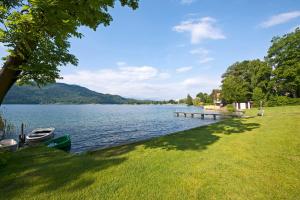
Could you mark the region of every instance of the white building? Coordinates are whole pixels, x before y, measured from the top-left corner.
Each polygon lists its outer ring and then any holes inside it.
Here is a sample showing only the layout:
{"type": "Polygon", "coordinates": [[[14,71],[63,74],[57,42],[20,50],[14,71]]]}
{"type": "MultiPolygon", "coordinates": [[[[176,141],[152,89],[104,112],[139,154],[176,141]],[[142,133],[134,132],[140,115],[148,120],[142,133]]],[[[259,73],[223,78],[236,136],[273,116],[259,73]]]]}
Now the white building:
{"type": "Polygon", "coordinates": [[[251,102],[245,102],[243,103],[233,103],[233,107],[234,106],[236,110],[241,110],[250,109],[252,107],[251,102]]]}

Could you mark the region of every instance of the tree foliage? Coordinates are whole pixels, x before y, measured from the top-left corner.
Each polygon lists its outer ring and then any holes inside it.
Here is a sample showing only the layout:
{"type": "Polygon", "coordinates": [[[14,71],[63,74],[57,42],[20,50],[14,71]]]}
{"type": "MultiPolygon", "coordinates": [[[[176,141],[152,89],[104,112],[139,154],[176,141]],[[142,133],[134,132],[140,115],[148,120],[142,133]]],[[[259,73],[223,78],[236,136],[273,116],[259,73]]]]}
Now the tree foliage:
{"type": "Polygon", "coordinates": [[[253,94],[252,98],[254,102],[255,105],[258,106],[259,106],[261,101],[264,102],[266,97],[266,96],[263,92],[261,88],[257,87],[256,87],[253,92],[253,94]]]}
{"type": "Polygon", "coordinates": [[[205,104],[208,104],[213,102],[212,97],[206,93],[201,92],[197,94],[196,97],[198,97],[200,101],[201,102],[205,104]]]}
{"type": "Polygon", "coordinates": [[[188,93],[186,100],[186,104],[189,106],[193,105],[193,99],[188,93]]]}
{"type": "Polygon", "coordinates": [[[278,105],[282,105],[285,101],[289,104],[293,104],[299,102],[297,101],[289,100],[284,97],[279,96],[300,97],[300,29],[298,28],[293,32],[286,34],[281,37],[273,37],[272,44],[264,61],[256,60],[237,62],[228,67],[227,71],[222,75],[222,95],[225,100],[230,103],[233,102],[252,100],[257,104],[261,101],[271,101],[270,105],[275,105],[278,100],[278,105]]]}
{"type": "Polygon", "coordinates": [[[203,105],[203,101],[202,103],[199,97],[197,97],[193,99],[193,105],[195,106],[199,106],[203,105]]]}
{"type": "Polygon", "coordinates": [[[222,87],[223,92],[223,96],[226,101],[232,102],[250,100],[252,99],[254,89],[259,88],[265,93],[269,92],[268,91],[272,68],[265,62],[257,59],[256,60],[237,62],[230,66],[229,67],[222,77],[223,86],[222,87]],[[229,87],[233,87],[235,89],[231,91],[229,87]],[[232,86],[235,84],[239,84],[239,86],[232,86]]]}
{"type": "Polygon", "coordinates": [[[268,51],[267,60],[274,70],[272,74],[274,83],[273,82],[274,89],[278,95],[287,95],[293,97],[300,97],[300,30],[298,27],[295,31],[284,35],[281,37],[275,37],[271,40],[272,44],[268,51]]]}
{"type": "Polygon", "coordinates": [[[228,76],[223,80],[222,87],[222,98],[226,100],[227,103],[238,102],[242,102],[247,100],[247,88],[245,83],[244,80],[239,77],[236,77],[232,75],[229,76],[228,76]]]}
{"type": "MultiPolygon", "coordinates": [[[[109,10],[114,7],[117,0],[65,0],[61,1],[53,0],[2,0],[0,3],[0,42],[5,44],[9,50],[9,55],[4,60],[14,59],[19,60],[19,64],[13,66],[14,70],[20,70],[20,75],[16,78],[22,83],[27,83],[32,80],[39,84],[45,84],[49,82],[55,82],[56,79],[60,78],[58,66],[70,64],[76,65],[78,61],[69,51],[70,44],[69,40],[71,37],[80,38],[84,35],[77,29],[82,26],[88,27],[94,30],[100,25],[108,26],[112,20],[109,10]]],[[[138,0],[119,0],[122,6],[127,6],[136,9],[138,6],[138,0]]]]}

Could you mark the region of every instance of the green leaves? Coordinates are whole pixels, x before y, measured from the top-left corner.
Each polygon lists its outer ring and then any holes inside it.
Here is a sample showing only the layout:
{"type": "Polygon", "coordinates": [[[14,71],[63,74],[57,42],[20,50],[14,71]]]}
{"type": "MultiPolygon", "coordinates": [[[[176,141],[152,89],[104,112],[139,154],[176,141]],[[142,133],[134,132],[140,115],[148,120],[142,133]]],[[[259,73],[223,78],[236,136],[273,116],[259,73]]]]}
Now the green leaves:
{"type": "Polygon", "coordinates": [[[256,87],[253,92],[253,94],[252,98],[256,106],[259,106],[261,101],[264,102],[266,97],[265,93],[263,92],[261,88],[257,87],[256,87]]]}
{"type": "Polygon", "coordinates": [[[194,105],[193,104],[193,98],[188,94],[187,96],[186,103],[188,106],[194,105]]]}
{"type": "Polygon", "coordinates": [[[213,103],[213,100],[211,96],[206,93],[203,93],[201,92],[197,94],[196,97],[199,98],[200,102],[205,103],[213,103]]]}
{"type": "Polygon", "coordinates": [[[268,84],[270,80],[272,69],[265,61],[256,60],[237,62],[230,66],[227,70],[223,75],[222,86],[225,90],[222,89],[222,94],[226,101],[231,102],[251,100],[253,97],[253,92],[256,87],[260,88],[264,94],[268,93],[269,86],[268,84]],[[235,84],[239,84],[239,86],[235,86],[235,84]],[[230,88],[235,88],[231,91],[230,88]]]}
{"type": "Polygon", "coordinates": [[[269,99],[277,95],[281,96],[300,97],[300,30],[298,27],[294,32],[286,34],[281,37],[275,37],[271,40],[272,44],[268,51],[268,54],[265,61],[256,60],[239,62],[235,63],[229,67],[222,77],[222,94],[224,99],[229,102],[251,100],[251,99],[258,103],[262,100],[269,99]]]}
{"type": "MultiPolygon", "coordinates": [[[[101,25],[108,26],[112,20],[109,10],[114,7],[117,0],[27,0],[5,0],[0,2],[0,22],[2,25],[0,31],[0,42],[5,44],[9,49],[9,55],[5,59],[9,57],[13,58],[17,58],[23,62],[18,66],[14,66],[14,70],[22,70],[21,74],[18,78],[20,83],[26,83],[34,81],[41,85],[51,82],[55,82],[56,79],[60,78],[58,67],[67,64],[77,65],[77,60],[74,55],[70,54],[68,50],[70,46],[68,40],[72,37],[81,38],[83,35],[77,30],[81,26],[86,26],[94,30],[101,25]]],[[[120,0],[121,5],[130,7],[135,10],[138,6],[138,0],[120,0]]]]}
{"type": "Polygon", "coordinates": [[[294,97],[300,97],[300,29],[298,28],[293,32],[285,35],[281,37],[277,37],[273,38],[271,47],[269,48],[267,58],[266,58],[270,65],[274,67],[273,74],[273,78],[276,87],[274,88],[278,94],[282,95],[286,95],[294,97]]]}
{"type": "Polygon", "coordinates": [[[222,86],[222,98],[224,98],[227,103],[238,102],[242,102],[248,100],[247,97],[247,93],[248,93],[247,89],[246,85],[247,86],[243,79],[239,77],[231,75],[230,75],[223,79],[222,86]]]}

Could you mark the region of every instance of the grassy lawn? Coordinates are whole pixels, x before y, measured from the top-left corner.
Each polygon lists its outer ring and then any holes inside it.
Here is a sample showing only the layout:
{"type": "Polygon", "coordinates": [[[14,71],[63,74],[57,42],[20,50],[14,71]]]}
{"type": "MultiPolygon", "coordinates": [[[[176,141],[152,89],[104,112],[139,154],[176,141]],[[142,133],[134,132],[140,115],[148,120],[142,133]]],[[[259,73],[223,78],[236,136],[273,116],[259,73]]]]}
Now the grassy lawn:
{"type": "MultiPolygon", "coordinates": [[[[177,133],[148,141],[80,155],[71,155],[63,152],[42,147],[22,150],[16,153],[1,155],[8,157],[7,165],[0,166],[0,199],[139,199],[292,199],[300,199],[300,105],[291,107],[285,107],[267,108],[264,117],[257,117],[246,119],[230,119],[211,125],[177,133]]],[[[252,110],[248,114],[255,114],[256,110],[252,110]]]]}

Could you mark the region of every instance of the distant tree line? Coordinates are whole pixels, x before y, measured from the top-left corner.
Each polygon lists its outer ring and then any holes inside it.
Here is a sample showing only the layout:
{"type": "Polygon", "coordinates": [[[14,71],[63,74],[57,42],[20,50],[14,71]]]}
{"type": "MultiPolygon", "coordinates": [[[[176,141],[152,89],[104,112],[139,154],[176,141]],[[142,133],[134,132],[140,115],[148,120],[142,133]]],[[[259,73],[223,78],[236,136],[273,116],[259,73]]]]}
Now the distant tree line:
{"type": "Polygon", "coordinates": [[[180,98],[179,103],[184,104],[186,104],[190,106],[194,105],[195,106],[211,105],[212,104],[217,100],[216,93],[220,92],[220,90],[218,90],[214,89],[211,93],[212,94],[208,94],[203,92],[199,92],[196,96],[197,97],[193,98],[192,97],[189,93],[185,99],[181,99],[180,98]]]}
{"type": "Polygon", "coordinates": [[[163,100],[159,101],[149,100],[138,100],[128,101],[127,104],[138,104],[136,105],[149,104],[159,105],[168,104],[178,104],[178,102],[172,99],[170,100],[163,100]]]}

